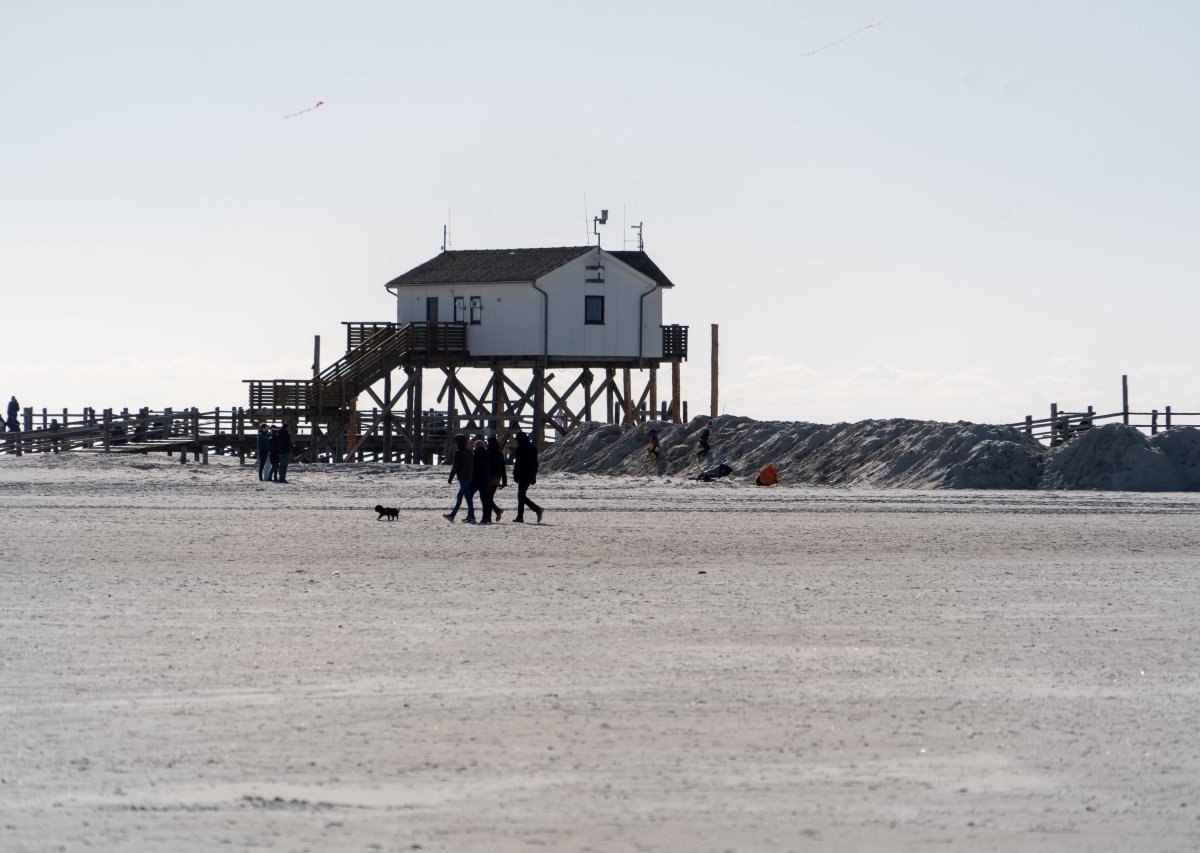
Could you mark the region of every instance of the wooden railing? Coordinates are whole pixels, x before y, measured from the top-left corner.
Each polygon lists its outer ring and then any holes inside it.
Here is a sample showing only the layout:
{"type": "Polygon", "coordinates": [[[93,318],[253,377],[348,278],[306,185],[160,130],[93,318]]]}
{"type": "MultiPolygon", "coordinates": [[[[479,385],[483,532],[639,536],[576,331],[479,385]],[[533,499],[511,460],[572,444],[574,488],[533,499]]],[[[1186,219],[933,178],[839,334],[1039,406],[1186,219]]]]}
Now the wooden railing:
{"type": "Polygon", "coordinates": [[[394,368],[408,361],[419,360],[432,361],[439,357],[456,358],[467,353],[467,329],[463,323],[412,323],[401,326],[388,322],[366,323],[346,323],[348,352],[313,379],[248,380],[250,411],[267,412],[296,409],[342,409],[352,405],[357,396],[387,375],[394,368]]]}
{"type": "Polygon", "coordinates": [[[688,326],[678,325],[662,325],[662,358],[669,360],[680,359],[686,361],[688,352],[688,326]]]}

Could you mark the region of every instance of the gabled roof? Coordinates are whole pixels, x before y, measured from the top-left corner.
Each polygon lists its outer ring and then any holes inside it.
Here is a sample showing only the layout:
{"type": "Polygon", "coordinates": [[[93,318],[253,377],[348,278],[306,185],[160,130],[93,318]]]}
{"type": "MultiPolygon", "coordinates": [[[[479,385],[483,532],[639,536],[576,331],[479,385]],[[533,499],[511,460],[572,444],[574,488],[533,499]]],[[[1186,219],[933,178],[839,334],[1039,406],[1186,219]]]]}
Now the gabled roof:
{"type": "Polygon", "coordinates": [[[654,281],[661,287],[674,287],[674,285],[649,257],[644,251],[609,251],[608,254],[616,258],[654,281]]]}
{"type": "MultiPolygon", "coordinates": [[[[454,250],[446,251],[388,282],[385,287],[471,283],[529,282],[535,280],[594,250],[594,246],[547,248],[483,250],[454,250]]],[[[606,253],[656,282],[660,287],[671,287],[675,286],[643,251],[612,251],[606,253]]]]}
{"type": "Polygon", "coordinates": [[[386,287],[414,285],[497,282],[519,282],[532,281],[591,251],[593,246],[531,249],[461,250],[446,251],[389,282],[386,287]]]}

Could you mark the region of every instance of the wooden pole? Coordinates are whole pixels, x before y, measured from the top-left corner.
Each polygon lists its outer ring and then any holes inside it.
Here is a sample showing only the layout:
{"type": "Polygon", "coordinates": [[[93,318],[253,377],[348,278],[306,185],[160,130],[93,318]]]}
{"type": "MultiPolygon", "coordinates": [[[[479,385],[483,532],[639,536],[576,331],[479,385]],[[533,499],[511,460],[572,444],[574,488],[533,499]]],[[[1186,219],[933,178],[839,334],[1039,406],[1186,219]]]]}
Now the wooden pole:
{"type": "Polygon", "coordinates": [[[1156,435],[1158,431],[1158,409],[1152,409],[1151,416],[1151,434],[1156,435]]]}
{"type": "Polygon", "coordinates": [[[1050,436],[1052,447],[1060,443],[1058,425],[1058,408],[1057,403],[1051,403],[1050,412],[1051,429],[1050,436]]]}
{"type": "Polygon", "coordinates": [[[393,460],[392,453],[392,406],[391,381],[392,370],[388,370],[384,378],[384,399],[385,407],[382,414],[384,419],[382,439],[383,445],[383,461],[390,464],[393,460]]]}
{"type": "Polygon", "coordinates": [[[718,418],[719,408],[719,325],[714,323],[711,327],[711,342],[710,395],[711,399],[710,410],[710,419],[718,418]]]}
{"type": "Polygon", "coordinates": [[[606,368],[606,423],[613,424],[617,422],[614,409],[613,389],[613,385],[615,374],[615,368],[606,368]]]}
{"type": "Polygon", "coordinates": [[[681,366],[680,362],[676,361],[672,363],[672,388],[671,411],[671,421],[677,424],[682,422],[681,393],[681,366]]]}
{"type": "Polygon", "coordinates": [[[413,430],[412,437],[414,446],[413,451],[414,461],[419,464],[424,464],[425,460],[424,451],[424,435],[422,391],[423,381],[423,368],[419,366],[414,369],[413,394],[413,430]]]}
{"type": "Polygon", "coordinates": [[[539,451],[545,447],[545,426],[544,422],[545,410],[545,368],[540,365],[534,368],[534,378],[535,382],[534,397],[534,435],[532,439],[539,451]]]}
{"type": "Polygon", "coordinates": [[[1169,431],[1172,427],[1171,419],[1172,417],[1172,413],[1171,406],[1165,406],[1165,430],[1169,431]]]}
{"type": "Polygon", "coordinates": [[[623,382],[622,386],[623,390],[624,414],[623,423],[628,424],[635,422],[634,411],[634,404],[632,398],[631,373],[631,369],[627,367],[623,369],[623,382]]]}
{"type": "Polygon", "coordinates": [[[649,398],[648,407],[651,418],[656,418],[658,406],[657,385],[657,367],[650,368],[649,385],[649,398]]]}
{"type": "Polygon", "coordinates": [[[584,390],[584,420],[589,423],[592,419],[592,401],[591,388],[593,379],[593,375],[589,369],[585,368],[582,378],[582,382],[584,390]]]}
{"type": "Polygon", "coordinates": [[[1128,380],[1127,375],[1122,375],[1122,405],[1123,421],[1124,425],[1129,425],[1129,403],[1128,380]]]}

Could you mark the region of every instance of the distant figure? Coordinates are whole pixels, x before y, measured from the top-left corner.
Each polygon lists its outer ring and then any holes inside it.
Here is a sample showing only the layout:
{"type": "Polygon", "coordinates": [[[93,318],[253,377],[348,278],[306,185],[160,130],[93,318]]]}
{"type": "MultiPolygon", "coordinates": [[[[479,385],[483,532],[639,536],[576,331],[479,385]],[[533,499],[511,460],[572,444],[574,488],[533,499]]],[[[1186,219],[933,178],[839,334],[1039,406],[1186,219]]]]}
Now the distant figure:
{"type": "Polygon", "coordinates": [[[480,439],[474,442],[472,458],[472,473],[470,483],[470,489],[473,496],[476,492],[480,495],[481,509],[479,524],[488,525],[492,523],[492,512],[493,508],[491,494],[494,490],[490,484],[490,454],[485,441],[480,439]]]}
{"type": "Polygon", "coordinates": [[[261,481],[268,479],[266,467],[270,456],[271,434],[268,423],[264,422],[259,425],[257,436],[256,453],[258,464],[258,479],[261,481]]]}
{"type": "Polygon", "coordinates": [[[527,494],[529,486],[536,484],[536,479],[538,464],[536,447],[524,432],[518,432],[516,436],[517,444],[512,473],[517,485],[517,513],[513,523],[524,523],[524,510],[527,505],[535,514],[539,525],[543,516],[543,509],[531,500],[527,494]]]}
{"type": "Polygon", "coordinates": [[[20,405],[14,394],[8,403],[6,425],[8,431],[15,432],[20,431],[18,416],[20,412],[20,405]]]}
{"type": "Polygon", "coordinates": [[[292,453],[293,446],[293,442],[288,423],[286,421],[281,424],[277,437],[278,441],[279,464],[277,481],[281,483],[288,483],[286,476],[292,453]]]}
{"type": "Polygon", "coordinates": [[[707,456],[710,451],[710,440],[711,434],[712,422],[710,419],[707,423],[699,437],[699,444],[698,459],[702,459],[707,456]]]}
{"type": "Polygon", "coordinates": [[[498,489],[506,487],[508,483],[507,476],[507,468],[503,451],[503,445],[495,434],[489,436],[487,443],[489,456],[489,498],[496,521],[499,521],[502,515],[502,510],[495,504],[495,494],[498,489]]]}
{"type": "Polygon", "coordinates": [[[454,506],[451,511],[442,516],[452,523],[464,499],[466,499],[468,513],[464,523],[476,524],[473,499],[470,489],[473,467],[473,459],[472,452],[467,445],[468,437],[464,434],[454,435],[454,449],[448,483],[452,484],[457,476],[459,487],[454,506]]]}
{"type": "Polygon", "coordinates": [[[269,460],[270,464],[268,476],[268,481],[276,481],[278,474],[280,458],[279,453],[279,428],[271,428],[269,433],[268,452],[269,460]]]}
{"type": "Polygon", "coordinates": [[[52,419],[49,428],[52,433],[51,449],[53,453],[59,453],[61,446],[58,434],[60,427],[59,421],[56,419],[52,419]]]}
{"type": "Polygon", "coordinates": [[[720,459],[718,465],[703,472],[694,478],[704,482],[709,482],[726,476],[734,471],[727,463],[725,459],[720,459]]]}
{"type": "Polygon", "coordinates": [[[658,456],[659,442],[658,433],[656,429],[649,429],[648,437],[647,462],[653,463],[657,461],[658,456]]]}

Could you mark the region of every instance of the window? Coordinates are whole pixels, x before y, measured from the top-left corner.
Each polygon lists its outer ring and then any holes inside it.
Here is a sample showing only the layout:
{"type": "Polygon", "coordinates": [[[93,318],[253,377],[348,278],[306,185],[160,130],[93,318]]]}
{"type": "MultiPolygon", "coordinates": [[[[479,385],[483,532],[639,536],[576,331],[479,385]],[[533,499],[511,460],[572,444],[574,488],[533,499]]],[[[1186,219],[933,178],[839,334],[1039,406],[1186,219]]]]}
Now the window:
{"type": "Polygon", "coordinates": [[[603,325],[605,321],[604,318],[604,295],[585,295],[585,324],[590,325],[603,325]]]}
{"type": "Polygon", "coordinates": [[[457,295],[454,299],[454,322],[459,323],[466,323],[466,317],[465,298],[457,295]]]}
{"type": "Polygon", "coordinates": [[[472,296],[470,299],[470,325],[477,325],[481,324],[482,314],[482,298],[479,296],[472,296]]]}

